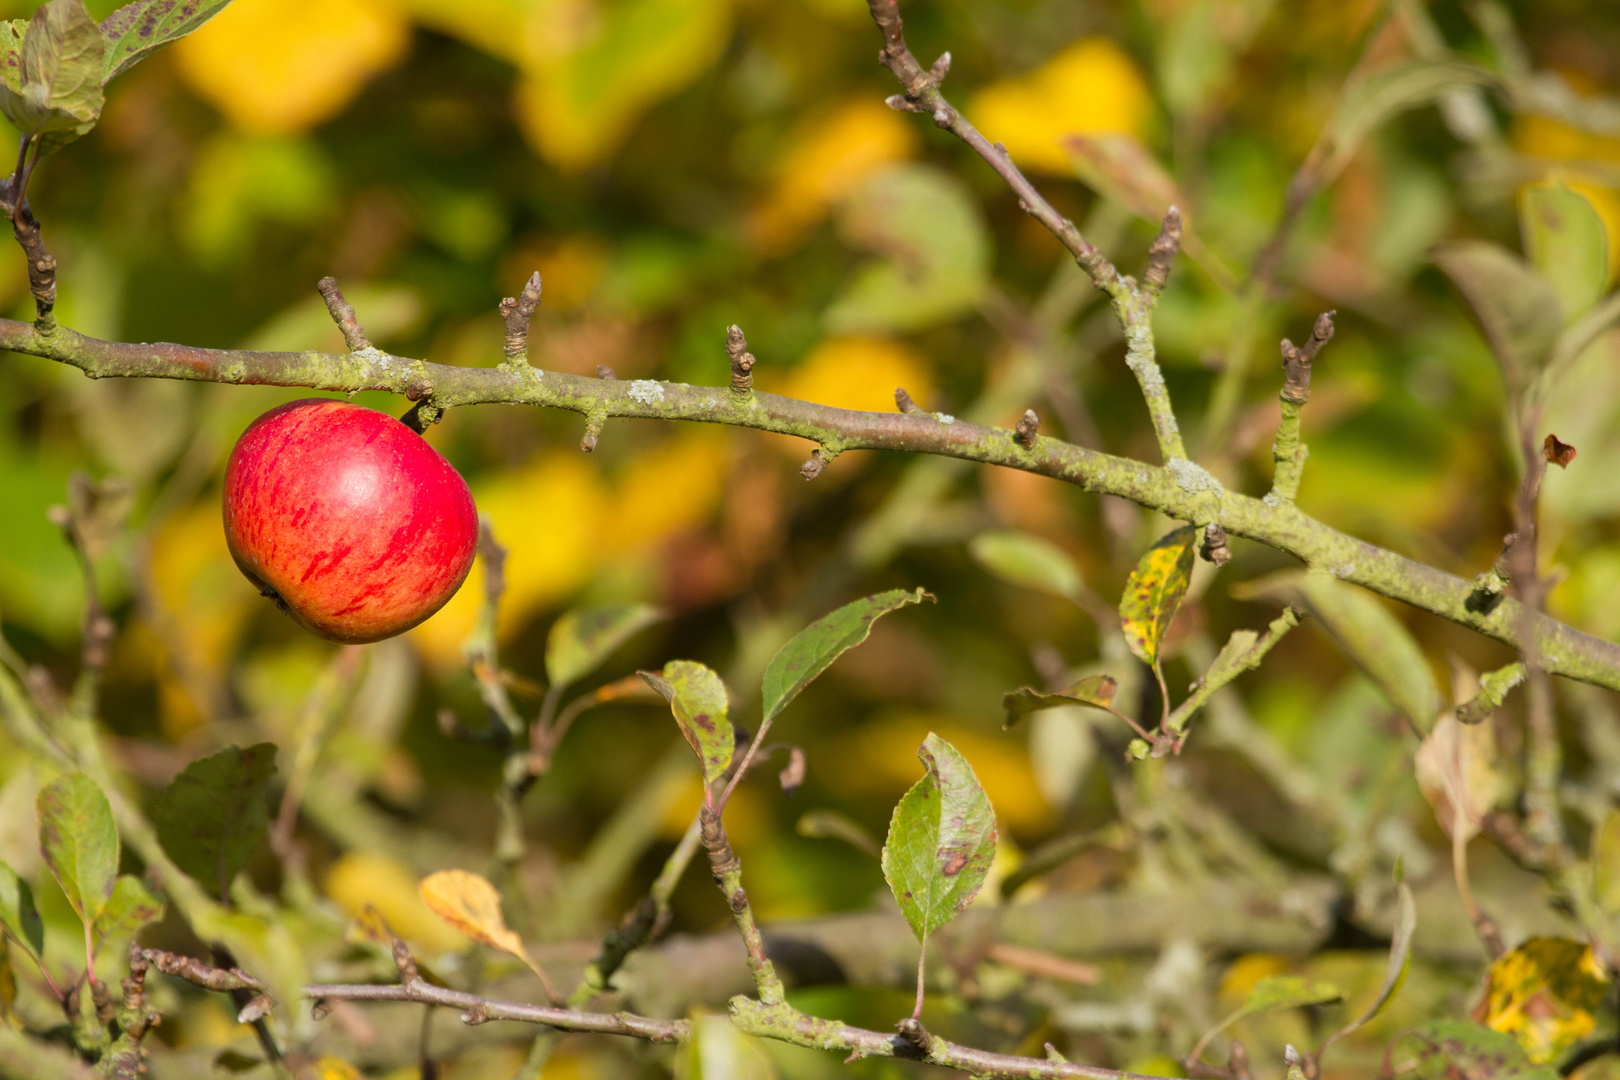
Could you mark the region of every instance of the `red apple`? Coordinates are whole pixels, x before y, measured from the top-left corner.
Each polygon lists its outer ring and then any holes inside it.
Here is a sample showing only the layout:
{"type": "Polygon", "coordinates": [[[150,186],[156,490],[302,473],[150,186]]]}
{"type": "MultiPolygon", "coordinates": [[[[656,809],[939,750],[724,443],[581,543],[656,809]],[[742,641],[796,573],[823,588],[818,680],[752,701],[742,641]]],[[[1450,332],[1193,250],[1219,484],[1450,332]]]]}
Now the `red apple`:
{"type": "Polygon", "coordinates": [[[376,641],[401,633],[428,618],[448,601],[468,574],[476,551],[478,524],[474,503],[464,479],[420,435],[389,415],[341,400],[305,399],[281,406],[260,416],[237,441],[227,467],[223,497],[225,534],[235,562],[250,581],[307,630],[329,640],[351,643],[376,641]]]}

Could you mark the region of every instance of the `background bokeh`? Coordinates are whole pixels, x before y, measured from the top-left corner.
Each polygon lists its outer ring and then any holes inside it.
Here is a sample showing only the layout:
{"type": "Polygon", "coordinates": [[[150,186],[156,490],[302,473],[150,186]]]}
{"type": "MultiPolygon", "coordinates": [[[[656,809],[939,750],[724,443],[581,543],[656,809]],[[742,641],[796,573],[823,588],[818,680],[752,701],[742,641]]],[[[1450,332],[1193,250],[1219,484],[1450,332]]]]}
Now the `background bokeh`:
{"type": "MultiPolygon", "coordinates": [[[[1009,423],[1032,404],[1054,435],[1152,461],[1157,449],[1110,312],[985,165],[924,119],[884,108],[895,88],[860,0],[239,0],[201,31],[118,79],[95,133],[43,163],[29,191],[61,267],[61,320],[98,338],[276,349],[341,348],[313,282],[335,273],[373,340],[393,352],[475,367],[500,360],[498,304],[538,268],[546,282],[530,358],[545,369],[718,384],[726,380],[725,327],[745,328],[762,388],[848,408],[890,409],[897,385],[928,408],[1009,423]]],[[[1555,175],[1587,198],[1620,240],[1620,85],[1620,10],[1599,0],[1528,0],[1505,6],[1407,0],[917,0],[903,6],[917,55],[954,54],[946,90],[1124,270],[1138,272],[1156,226],[1078,181],[1062,135],[1132,135],[1174,175],[1203,250],[1179,261],[1156,321],[1161,361],[1193,447],[1236,490],[1266,490],[1278,384],[1274,343],[1336,307],[1339,333],[1317,363],[1301,507],[1333,525],[1469,578],[1497,557],[1518,466],[1497,368],[1463,301],[1426,256],[1437,242],[1476,235],[1517,247],[1519,189],[1555,175]],[[1558,75],[1599,119],[1585,124],[1499,92],[1475,93],[1478,127],[1430,104],[1381,123],[1304,213],[1274,292],[1252,319],[1236,289],[1276,223],[1289,177],[1316,141],[1358,56],[1391,63],[1446,46],[1488,68],[1558,75]]],[[[721,428],[613,421],[588,457],[574,415],[486,405],[452,411],[428,437],[465,475],[510,559],[499,627],[503,663],[541,684],[546,629],[569,606],[615,599],[655,602],[671,616],[620,651],[599,681],[680,656],[706,661],[731,680],[743,724],[757,717],[757,674],[785,636],[847,598],[922,584],[940,603],[893,616],[790,709],[777,732],[808,752],[808,781],[790,802],[766,780],[745,786],[729,815],[757,911],[766,921],[866,908],[883,888],[877,865],[852,847],[794,832],[806,809],[835,808],[880,837],[894,802],[920,773],[911,751],[932,728],[971,759],[1002,819],[1006,865],[1049,838],[1109,823],[1131,800],[1120,726],[1070,711],[1003,733],[999,695],[1070,665],[1128,666],[1113,628],[1067,600],[1000,581],[969,553],[975,534],[1016,528],[1061,546],[1106,608],[1164,520],[1038,477],[851,451],[808,485],[796,473],[809,444],[721,428]]],[[[75,469],[133,485],[133,527],[105,564],[104,596],[121,627],[106,685],[107,737],[128,772],[150,788],[218,745],[274,739],[290,761],[331,678],[360,680],[316,769],[300,833],[334,911],[376,902],[405,932],[439,949],[458,945],[412,904],[417,874],[489,861],[499,756],[441,733],[440,710],[485,722],[461,649],[477,618],[480,571],[443,612],[355,667],[275,613],[232,567],[219,525],[218,482],[232,441],[258,413],[302,393],[266,388],[91,380],[42,359],[0,361],[0,621],[12,646],[65,681],[74,669],[83,591],[72,555],[46,517],[75,469]]],[[[665,759],[680,738],[662,710],[628,707],[588,714],[527,800],[521,928],[532,937],[591,939],[634,903],[691,817],[697,774],[665,759]],[[631,799],[650,821],[621,870],[581,885],[603,827],[631,799]]],[[[1317,630],[1300,630],[1240,684],[1242,712],[1291,772],[1374,823],[1368,881],[1404,857],[1408,879],[1432,887],[1436,926],[1460,920],[1441,833],[1411,778],[1378,787],[1394,729],[1389,706],[1317,630]]],[[[1543,500],[1552,610],[1593,635],[1620,637],[1620,336],[1604,337],[1547,394],[1544,426],[1580,449],[1575,464],[1548,477],[1543,500]]],[[[1225,822],[1267,873],[1341,870],[1249,760],[1195,737],[1177,772],[1188,805],[1225,822]]],[[[1307,969],[1375,989],[1384,947],[1351,921],[1314,957],[1197,955],[1204,1012],[1222,1013],[1262,974],[1307,969]]],[[[1208,643],[1271,618],[1268,604],[1230,599],[1224,585],[1288,565],[1277,553],[1234,540],[1234,561],[1181,619],[1178,641],[1208,643]]],[[[1425,931],[1402,1016],[1462,1015],[1474,962],[1425,931]]],[[[1507,662],[1506,650],[1441,621],[1400,609],[1441,678],[1507,662]]],[[[1603,699],[1562,700],[1572,783],[1606,784],[1603,699]]],[[[613,1076],[665,1067],[635,1047],[579,1039],[553,1060],[548,1076],[613,1076]]],[[[1069,1035],[1114,1064],[1169,1068],[1158,1029],[1078,1028],[1069,1035]]],[[[1103,889],[1151,874],[1128,854],[1102,850],[1025,890],[1103,889]]],[[[252,1046],[220,1004],[201,999],[163,1037],[183,1047],[252,1046]]],[[[1137,1001],[1165,956],[1121,958],[1082,1000],[1137,1001]]],[[[677,931],[723,928],[721,900],[696,869],[676,894],[677,931]]],[[[486,1047],[448,1066],[456,1080],[509,1075],[525,1049],[486,1029],[486,1047]]],[[[884,1025],[906,995],[820,992],[815,1007],[884,1025]]],[[[21,254],[0,256],[0,310],[31,317],[21,254]]],[[[0,754],[0,806],[25,806],[35,779],[0,754]]],[[[1375,1069],[1387,1024],[1339,1058],[1348,1076],[1375,1069]]],[[[836,1075],[836,1062],[782,1052],[776,1066],[793,1076],[836,1075]]],[[[1255,1022],[1251,1044],[1278,1048],[1306,1019],[1255,1022]]],[[[1021,1013],[1004,1030],[968,1016],[982,1042],[1030,1035],[1021,1013]]],[[[27,864],[27,831],[6,826],[0,857],[27,864]]],[[[1169,666],[1177,693],[1199,669],[1183,654],[1169,666]]],[[[1482,892],[1507,867],[1481,846],[1482,892]]],[[[852,1072],[901,1076],[900,1065],[866,1062],[852,1072]]],[[[266,857],[255,880],[273,893],[278,871],[266,857]]],[[[397,415],[405,402],[360,395],[397,415]]]]}

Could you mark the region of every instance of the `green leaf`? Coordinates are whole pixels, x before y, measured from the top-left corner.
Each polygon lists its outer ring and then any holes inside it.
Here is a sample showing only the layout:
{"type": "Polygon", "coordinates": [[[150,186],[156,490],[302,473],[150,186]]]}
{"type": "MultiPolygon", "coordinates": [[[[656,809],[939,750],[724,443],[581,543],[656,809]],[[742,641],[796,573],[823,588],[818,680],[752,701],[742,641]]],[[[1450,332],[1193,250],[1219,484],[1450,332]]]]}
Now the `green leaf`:
{"type": "Polygon", "coordinates": [[[44,941],[44,927],[29,884],[8,865],[0,861],[0,922],[12,938],[29,951],[36,960],[42,956],[44,941]]]}
{"type": "Polygon", "coordinates": [[[1212,1039],[1222,1031],[1244,1018],[1266,1012],[1324,1004],[1341,1000],[1344,992],[1330,983],[1294,976],[1274,975],[1261,978],[1250,990],[1241,1006],[1228,1015],[1202,1036],[1189,1056],[1196,1059],[1212,1039]]]}
{"type": "Polygon", "coordinates": [[[223,899],[268,830],[267,792],[276,774],[276,745],[263,742],[245,749],[233,746],[190,764],[166,789],[153,808],[152,819],[164,849],[180,868],[223,899]]]}
{"type": "Polygon", "coordinates": [[[133,875],[121,875],[116,880],[111,897],[98,925],[98,948],[125,945],[145,926],[162,918],[164,911],[164,901],[149,890],[141,879],[133,875]]]}
{"type": "Polygon", "coordinates": [[[604,605],[568,611],[555,622],[547,638],[546,655],[547,677],[553,687],[565,686],[592,672],[621,645],[639,631],[665,617],[662,611],[650,605],[634,603],[604,605]]]}
{"type": "MultiPolygon", "coordinates": [[[[1592,892],[1594,901],[1607,913],[1612,914],[1620,910],[1620,810],[1611,809],[1593,834],[1591,840],[1592,892]]],[[[0,903],[5,899],[0,894],[0,903]]]]}
{"type": "Polygon", "coordinates": [[[120,857],[119,840],[110,805],[100,787],[84,773],[72,773],[57,778],[39,792],[36,801],[42,855],[74,910],[88,927],[99,919],[112,895],[120,857]]]}
{"type": "Polygon", "coordinates": [[[1548,282],[1558,297],[1565,322],[1572,322],[1586,312],[1605,292],[1609,275],[1608,240],[1602,219],[1588,199],[1556,180],[1524,186],[1519,197],[1520,226],[1525,251],[1538,274],[1548,282]]]}
{"type": "Polygon", "coordinates": [[[24,32],[20,50],[19,85],[16,89],[0,80],[0,110],[26,136],[42,136],[41,155],[89,131],[99,117],[104,101],[101,80],[104,47],[100,30],[81,0],[50,0],[35,11],[24,32]]]}
{"type": "Polygon", "coordinates": [[[763,721],[768,722],[781,712],[807,685],[821,674],[843,653],[865,641],[877,619],[904,606],[935,598],[920,587],[913,590],[890,590],[846,604],[803,629],[778,650],[767,665],[762,679],[763,721]]]}
{"type": "Polygon", "coordinates": [[[1380,1015],[1404,982],[1409,966],[1413,938],[1416,927],[1416,914],[1415,901],[1410,889],[1403,881],[1397,881],[1397,910],[1385,978],[1378,997],[1364,1013],[1328,1038],[1323,1048],[1366,1025],[1380,1015]]]}
{"type": "Polygon", "coordinates": [[[1010,728],[1031,713],[1052,708],[1080,704],[1108,710],[1117,689],[1117,681],[1108,675],[1095,675],[1083,679],[1063,690],[1054,692],[1042,692],[1029,687],[1022,687],[1004,695],[1002,702],[1005,713],[1004,727],[1010,728]]]}
{"type": "Polygon", "coordinates": [[[1124,635],[1131,652],[1150,665],[1157,665],[1164,636],[1189,587],[1193,563],[1195,528],[1184,525],[1166,535],[1144,554],[1127,580],[1119,608],[1124,635]]]}
{"type": "Polygon", "coordinates": [[[1560,1080],[1556,1068],[1531,1062],[1517,1042],[1511,1036],[1465,1021],[1436,1019],[1397,1039],[1392,1055],[1395,1062],[1403,1061],[1402,1053],[1410,1053],[1416,1080],[1560,1080]]]}
{"type": "Polygon", "coordinates": [[[917,752],[926,770],[924,777],[902,797],[894,812],[882,854],[883,873],[902,912],[920,941],[958,915],[981,889],[996,853],[997,834],[993,809],[968,762],[950,743],[931,732],[917,752]]]}
{"type": "Polygon", "coordinates": [[[1333,636],[1349,657],[1368,674],[1395,706],[1410,719],[1420,734],[1430,731],[1441,708],[1442,699],[1432,673],[1418,645],[1400,621],[1376,598],[1359,587],[1348,585],[1323,572],[1287,571],[1233,589],[1233,595],[1241,599],[1262,596],[1307,607],[1333,636]]]}
{"type": "Polygon", "coordinates": [[[1560,298],[1554,287],[1514,253],[1497,244],[1482,240],[1465,240],[1439,248],[1432,257],[1468,301],[1494,353],[1511,367],[1525,373],[1539,366],[1551,350],[1564,324],[1560,298]]]}
{"type": "Polygon", "coordinates": [[[231,0],[136,0],[115,11],[105,19],[100,28],[105,44],[101,81],[103,85],[142,59],[149,53],[198,29],[226,6],[231,0]]]}
{"type": "Polygon", "coordinates": [[[733,729],[728,717],[728,697],[726,688],[718,675],[707,667],[694,661],[677,660],[667,663],[660,673],[640,672],[641,677],[668,701],[679,727],[701,762],[706,783],[711,783],[728,769],[735,746],[733,729]]]}
{"type": "Polygon", "coordinates": [[[1335,113],[1310,157],[1319,163],[1315,169],[1318,185],[1329,184],[1350,160],[1368,134],[1394,115],[1438,100],[1449,92],[1463,87],[1490,85],[1497,81],[1491,73],[1477,66],[1453,60],[1418,60],[1384,68],[1364,77],[1355,78],[1341,94],[1335,113]]]}
{"type": "Polygon", "coordinates": [[[1014,530],[982,532],[968,543],[969,554],[984,568],[1009,583],[1054,594],[1074,601],[1083,589],[1082,575],[1073,561],[1061,548],[1042,538],[1014,530]]]}
{"type": "Polygon", "coordinates": [[[879,252],[884,258],[861,267],[824,315],[828,329],[835,333],[915,330],[970,311],[983,294],[990,267],[991,245],[975,199],[960,180],[930,166],[902,165],[879,172],[862,186],[845,207],[841,227],[849,243],[879,252]]]}

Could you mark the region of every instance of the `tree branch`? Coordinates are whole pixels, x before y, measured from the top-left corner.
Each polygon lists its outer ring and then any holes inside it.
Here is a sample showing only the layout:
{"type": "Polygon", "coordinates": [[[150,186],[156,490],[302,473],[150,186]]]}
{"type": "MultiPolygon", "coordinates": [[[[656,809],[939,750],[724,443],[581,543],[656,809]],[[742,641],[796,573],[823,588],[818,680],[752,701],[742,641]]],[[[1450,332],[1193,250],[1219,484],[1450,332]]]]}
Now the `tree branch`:
{"type": "Polygon", "coordinates": [[[300,386],[332,391],[383,390],[403,394],[428,385],[443,407],[484,403],[528,404],[606,416],[716,423],[798,436],[838,450],[877,449],[932,454],[1013,468],[1059,479],[1096,493],[1119,496],[1178,519],[1219,523],[1229,534],[1254,539],[1386,596],[1425,610],[1518,648],[1522,623],[1531,629],[1543,668],[1550,672],[1620,691],[1620,645],[1598,639],[1539,613],[1521,621],[1521,605],[1507,598],[1487,611],[1470,610],[1470,582],[1337,531],[1289,506],[1275,506],[1204,483],[1187,468],[1161,468],[1043,437],[1026,450],[1011,431],[923,413],[878,413],[843,410],[755,391],[744,401],[735,401],[729,387],[700,387],[666,382],[605,380],[535,369],[463,368],[389,355],[299,353],[216,350],[170,344],[128,344],[99,341],[61,326],[46,334],[25,323],[0,318],[0,347],[73,365],[92,377],[156,377],[238,384],[300,386]]]}

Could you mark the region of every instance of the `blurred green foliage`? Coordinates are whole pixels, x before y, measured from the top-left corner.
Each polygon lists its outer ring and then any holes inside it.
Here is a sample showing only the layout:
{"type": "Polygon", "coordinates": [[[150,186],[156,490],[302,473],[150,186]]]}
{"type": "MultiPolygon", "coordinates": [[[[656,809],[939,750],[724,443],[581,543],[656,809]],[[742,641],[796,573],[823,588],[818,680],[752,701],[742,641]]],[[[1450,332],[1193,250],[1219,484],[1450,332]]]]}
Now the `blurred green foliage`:
{"type": "MultiPolygon", "coordinates": [[[[61,321],[98,338],[276,349],[341,346],[312,283],[335,273],[374,342],[396,353],[479,367],[500,360],[499,302],[539,268],[546,292],[529,341],[537,367],[721,384],[727,324],[745,328],[760,387],[845,407],[886,409],[898,385],[926,408],[1009,424],[1032,404],[1053,435],[1151,461],[1156,447],[1111,314],[983,162],[928,123],[881,107],[894,89],[860,0],[237,0],[216,22],[113,82],[96,131],[43,163],[28,192],[61,268],[61,321]]],[[[1153,790],[1121,760],[1129,732],[1100,712],[1050,709],[1003,733],[1003,692],[1108,671],[1132,712],[1152,713],[1157,693],[1104,616],[1164,521],[1037,477],[849,452],[808,486],[794,472],[809,447],[758,434],[616,421],[585,458],[575,417],[491,406],[451,412],[428,438],[461,469],[510,556],[498,640],[522,712],[538,709],[548,627],[574,604],[649,602],[672,616],[630,640],[583,688],[682,656],[711,664],[740,695],[733,717],[753,727],[764,662],[798,628],[858,594],[922,585],[940,602],[884,621],[783,714],[776,734],[806,750],[809,776],[791,802],[763,781],[741,786],[728,818],[758,915],[766,921],[867,908],[884,887],[879,865],[854,847],[794,832],[805,810],[835,808],[876,836],[919,771],[912,751],[932,729],[963,751],[1002,823],[996,880],[1044,842],[1121,820],[1171,841],[1090,849],[1021,892],[1200,888],[1206,874],[1279,884],[1306,873],[1338,876],[1345,912],[1311,955],[1189,953],[1164,926],[1159,951],[1105,957],[1099,986],[969,987],[937,1019],[959,1039],[1035,1052],[1050,1038],[1080,1059],[1147,1068],[1184,1049],[1268,975],[1328,979],[1346,1003],[1246,1017],[1232,1031],[1268,1053],[1359,1015],[1381,986],[1390,871],[1398,860],[1421,897],[1415,968],[1390,1013],[1335,1050],[1337,1075],[1370,1075],[1388,1039],[1423,1020],[1464,1016],[1480,958],[1451,881],[1446,837],[1417,789],[1396,708],[1317,628],[1290,634],[1153,790]],[[1059,589],[969,543],[1012,529],[1058,549],[1059,589]]],[[[1558,296],[1556,334],[1610,288],[1620,254],[1620,10],[1597,0],[1467,4],[1444,0],[916,0],[903,6],[918,56],[954,55],[946,90],[1125,271],[1139,273],[1163,189],[1180,199],[1193,235],[1156,317],[1160,359],[1194,451],[1231,489],[1266,490],[1279,382],[1273,343],[1336,307],[1339,333],[1317,362],[1300,507],[1326,522],[1468,578],[1500,552],[1519,464],[1500,372],[1467,298],[1429,258],[1436,245],[1487,239],[1526,256],[1558,296]],[[1448,83],[1351,140],[1345,78],[1451,52],[1519,90],[1448,83]],[[1282,215],[1289,180],[1329,129],[1332,182],[1305,204],[1270,295],[1240,288],[1282,215]],[[1061,136],[1132,137],[1162,172],[1074,170],[1061,136]],[[1580,234],[1537,231],[1539,211],[1580,217],[1580,234]],[[1556,76],[1567,96],[1523,92],[1556,76]]],[[[76,469],[134,485],[133,528],[102,562],[102,596],[119,625],[102,710],[115,759],[151,795],[189,763],[227,745],[280,744],[283,774],[320,730],[299,831],[313,885],[351,915],[369,901],[427,949],[455,948],[415,899],[415,878],[446,865],[484,866],[495,835],[500,754],[442,733],[441,709],[478,729],[485,711],[460,651],[478,612],[480,572],[438,617],[350,668],[259,599],[230,563],[219,528],[218,481],[232,441],[257,414],[300,393],[270,388],[90,381],[41,359],[8,355],[0,371],[0,623],[23,660],[70,684],[84,599],[75,559],[46,515],[76,469]],[[310,718],[332,678],[354,681],[329,731],[310,718]]],[[[692,817],[699,781],[661,762],[681,738],[662,711],[624,704],[584,715],[521,805],[529,849],[508,885],[511,924],[529,937],[596,937],[642,894],[692,817]],[[651,821],[607,876],[581,884],[619,807],[634,800],[651,821]]],[[[1620,334],[1583,347],[1544,388],[1542,426],[1580,450],[1542,489],[1543,547],[1554,613],[1598,637],[1620,637],[1620,334]]],[[[1613,701],[1575,691],[1559,697],[1578,839],[1620,788],[1613,701]]],[[[1203,564],[1162,648],[1176,699],[1234,628],[1264,628],[1275,607],[1228,597],[1203,564]]],[[[1441,688],[1512,660],[1505,649],[1437,620],[1396,610],[1441,688]]],[[[1539,885],[1482,842],[1473,849],[1477,893],[1517,935],[1547,923],[1539,885]]],[[[178,1046],[253,1052],[252,1035],[200,996],[160,1036],[178,1046]]],[[[10,824],[42,778],[0,754],[0,858],[29,873],[31,830],[10,824]]],[[[662,1067],[633,1047],[570,1043],[545,1076],[609,1076],[662,1067]]],[[[910,993],[818,989],[801,1005],[886,1029],[910,993]]],[[[722,900],[696,870],[674,894],[676,930],[723,928],[722,900]]],[[[458,1080],[511,1074],[523,1052],[492,1037],[447,1072],[458,1080]]],[[[0,310],[32,317],[20,254],[0,258],[0,310]]],[[[1226,583],[1288,567],[1277,553],[1235,541],[1226,583]]],[[[55,885],[33,874],[53,943],[76,928],[55,885]]],[[[833,1062],[770,1046],[783,1076],[836,1075],[833,1062]]],[[[281,867],[262,849],[248,870],[259,893],[282,887],[281,867]]],[[[1507,753],[1523,747],[1513,702],[1497,721],[1507,753]]],[[[862,1062],[860,1076],[913,1075],[894,1063],[862,1062]]]]}

